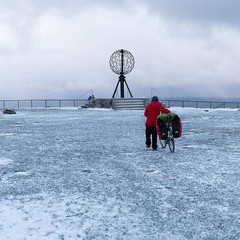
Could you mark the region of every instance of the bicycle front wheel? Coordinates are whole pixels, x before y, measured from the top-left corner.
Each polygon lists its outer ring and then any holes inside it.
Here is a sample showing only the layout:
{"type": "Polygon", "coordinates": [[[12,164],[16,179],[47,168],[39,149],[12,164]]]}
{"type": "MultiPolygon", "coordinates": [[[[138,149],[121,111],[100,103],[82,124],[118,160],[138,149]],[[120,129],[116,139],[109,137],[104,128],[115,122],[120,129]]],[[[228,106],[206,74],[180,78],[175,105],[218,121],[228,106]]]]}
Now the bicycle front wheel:
{"type": "Polygon", "coordinates": [[[173,153],[175,150],[175,142],[173,137],[169,139],[169,143],[168,143],[170,151],[173,153]]]}

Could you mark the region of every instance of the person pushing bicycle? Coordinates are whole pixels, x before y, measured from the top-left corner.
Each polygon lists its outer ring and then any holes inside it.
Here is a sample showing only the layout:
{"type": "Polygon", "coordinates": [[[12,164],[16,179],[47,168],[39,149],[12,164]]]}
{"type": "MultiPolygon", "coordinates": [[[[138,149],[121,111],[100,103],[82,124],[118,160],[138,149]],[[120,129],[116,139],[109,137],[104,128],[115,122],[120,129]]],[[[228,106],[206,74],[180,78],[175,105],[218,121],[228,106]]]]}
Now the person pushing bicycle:
{"type": "Polygon", "coordinates": [[[162,113],[167,113],[165,114],[171,113],[171,111],[163,106],[159,101],[158,97],[157,96],[153,96],[151,101],[152,102],[148,104],[145,109],[144,114],[147,119],[145,124],[146,126],[145,132],[146,138],[146,147],[150,149],[151,145],[153,150],[157,150],[158,147],[157,142],[157,136],[156,121],[158,116],[162,113]]]}

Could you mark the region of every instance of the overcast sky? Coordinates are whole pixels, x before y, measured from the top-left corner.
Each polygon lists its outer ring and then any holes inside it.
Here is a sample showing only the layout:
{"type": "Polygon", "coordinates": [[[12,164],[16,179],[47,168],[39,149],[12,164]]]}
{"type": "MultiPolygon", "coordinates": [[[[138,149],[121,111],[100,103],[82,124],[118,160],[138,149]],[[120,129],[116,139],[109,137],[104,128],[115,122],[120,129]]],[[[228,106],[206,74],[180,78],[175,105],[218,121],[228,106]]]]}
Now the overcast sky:
{"type": "Polygon", "coordinates": [[[77,98],[92,88],[96,97],[111,97],[119,77],[110,69],[109,60],[112,53],[120,49],[125,49],[131,52],[135,59],[135,68],[125,77],[134,97],[148,97],[152,94],[162,97],[222,97],[227,98],[240,97],[240,0],[102,0],[0,0],[0,99],[61,98],[77,98]]]}

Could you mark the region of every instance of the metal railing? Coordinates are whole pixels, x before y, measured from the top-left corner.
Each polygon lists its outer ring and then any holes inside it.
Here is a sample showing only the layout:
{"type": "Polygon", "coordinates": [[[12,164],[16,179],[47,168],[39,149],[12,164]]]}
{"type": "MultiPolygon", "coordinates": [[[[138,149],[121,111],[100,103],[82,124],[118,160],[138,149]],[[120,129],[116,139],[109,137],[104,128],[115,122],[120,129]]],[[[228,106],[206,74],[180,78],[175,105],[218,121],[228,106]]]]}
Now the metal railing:
{"type": "MultiPolygon", "coordinates": [[[[83,106],[87,103],[87,99],[36,99],[34,100],[0,100],[0,109],[10,109],[33,108],[54,108],[75,107],[79,107],[83,106]]],[[[240,102],[235,101],[216,101],[194,100],[178,100],[164,99],[160,99],[160,101],[164,103],[167,107],[180,107],[185,108],[189,107],[194,108],[208,108],[212,109],[219,108],[240,108],[240,102]]],[[[141,99],[145,99],[147,98],[143,98],[141,99]]]]}
{"type": "Polygon", "coordinates": [[[240,106],[240,102],[228,101],[214,101],[196,100],[171,100],[161,99],[160,101],[164,103],[169,107],[179,107],[186,108],[184,107],[201,108],[208,108],[212,109],[221,108],[239,108],[240,106]]]}
{"type": "Polygon", "coordinates": [[[177,100],[169,99],[161,92],[157,89],[153,88],[151,90],[151,99],[153,95],[159,96],[163,96],[161,97],[161,101],[170,107],[184,107],[203,108],[208,108],[212,109],[219,108],[239,108],[240,106],[240,100],[233,101],[213,100],[189,100],[177,100]]]}
{"type": "Polygon", "coordinates": [[[74,107],[79,107],[83,105],[87,102],[87,99],[36,99],[34,100],[0,100],[0,109],[12,109],[31,108],[51,108],[74,107]]]}

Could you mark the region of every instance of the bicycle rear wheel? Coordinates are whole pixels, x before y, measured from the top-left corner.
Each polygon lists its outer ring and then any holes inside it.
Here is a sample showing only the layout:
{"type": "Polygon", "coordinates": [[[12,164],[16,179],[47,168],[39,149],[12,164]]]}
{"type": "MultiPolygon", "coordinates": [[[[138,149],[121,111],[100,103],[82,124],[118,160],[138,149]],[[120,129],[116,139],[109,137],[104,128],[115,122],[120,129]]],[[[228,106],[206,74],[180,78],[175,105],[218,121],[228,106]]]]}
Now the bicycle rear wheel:
{"type": "Polygon", "coordinates": [[[171,152],[173,153],[175,150],[175,142],[173,137],[172,136],[169,140],[169,141],[168,145],[171,152]]]}

